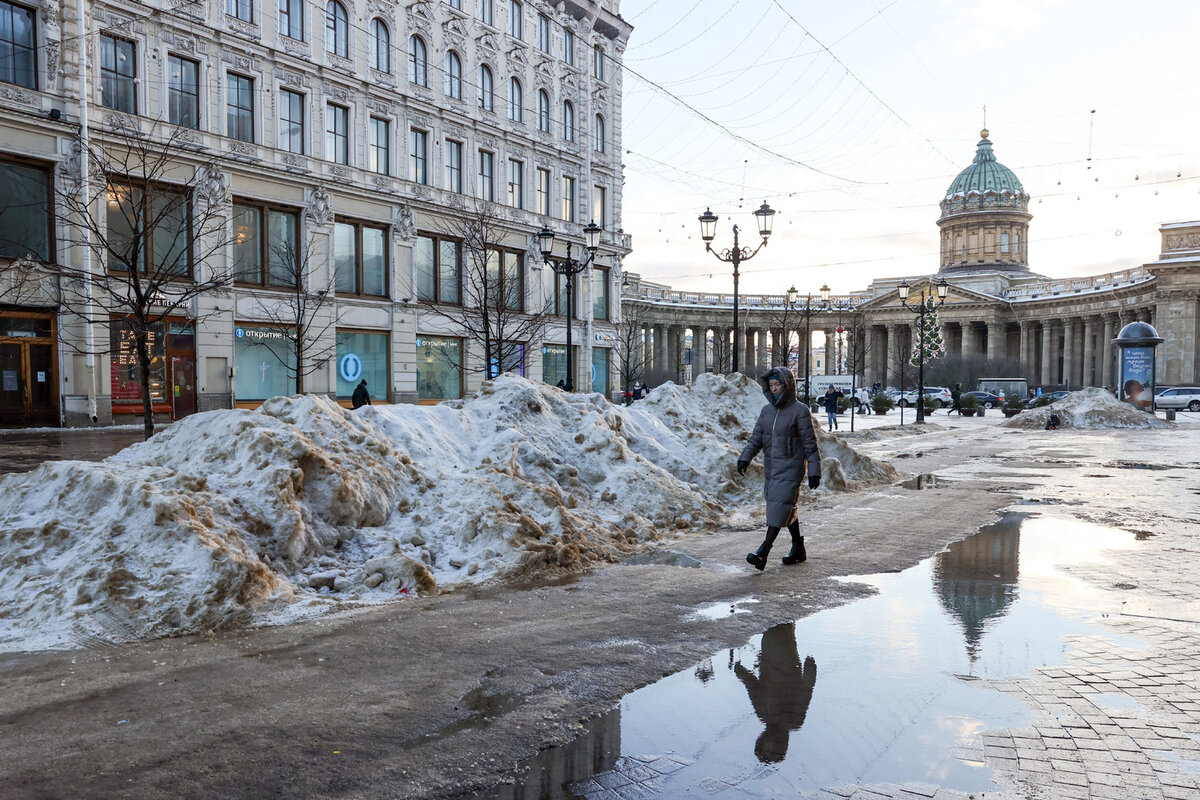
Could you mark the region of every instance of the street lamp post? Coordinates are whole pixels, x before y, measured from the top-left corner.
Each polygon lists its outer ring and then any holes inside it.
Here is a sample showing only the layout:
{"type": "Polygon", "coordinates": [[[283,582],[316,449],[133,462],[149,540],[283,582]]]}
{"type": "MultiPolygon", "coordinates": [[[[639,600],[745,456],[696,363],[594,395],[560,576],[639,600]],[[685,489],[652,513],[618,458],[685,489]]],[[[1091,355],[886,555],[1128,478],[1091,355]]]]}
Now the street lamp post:
{"type": "Polygon", "coordinates": [[[910,291],[907,281],[903,281],[898,288],[899,295],[902,305],[907,309],[917,314],[918,322],[918,341],[917,348],[919,369],[916,424],[924,423],[924,387],[923,376],[926,316],[944,304],[949,288],[947,283],[943,278],[936,286],[937,304],[933,303],[934,287],[928,284],[926,289],[921,289],[919,301],[910,305],[908,298],[910,291]]]}
{"type": "Polygon", "coordinates": [[[737,225],[733,226],[734,241],[732,249],[727,249],[719,253],[712,248],[712,241],[715,237],[718,218],[709,208],[698,218],[701,224],[701,234],[707,251],[711,252],[719,260],[733,265],[733,326],[734,344],[731,370],[735,373],[739,371],[738,347],[739,325],[738,317],[739,307],[738,280],[740,263],[753,257],[767,242],[772,230],[774,212],[765,201],[754,213],[758,220],[759,232],[762,238],[761,244],[753,250],[739,247],[739,229],[737,225]]]}
{"type": "Polygon", "coordinates": [[[556,274],[566,278],[567,310],[566,345],[566,363],[567,373],[563,387],[569,392],[574,392],[574,368],[572,348],[573,310],[573,286],[575,276],[586,269],[594,260],[599,244],[599,237],[602,229],[592,220],[583,230],[585,237],[587,254],[583,261],[572,259],[572,243],[568,240],[566,258],[552,256],[555,233],[546,226],[538,233],[539,245],[543,260],[556,274]]]}

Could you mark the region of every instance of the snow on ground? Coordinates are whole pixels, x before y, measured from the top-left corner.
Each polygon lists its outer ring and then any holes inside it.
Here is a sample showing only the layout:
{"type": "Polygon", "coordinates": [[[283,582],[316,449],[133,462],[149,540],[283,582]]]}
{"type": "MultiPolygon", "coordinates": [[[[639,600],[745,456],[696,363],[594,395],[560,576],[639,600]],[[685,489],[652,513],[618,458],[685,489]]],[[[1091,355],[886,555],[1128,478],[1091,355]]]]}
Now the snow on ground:
{"type": "Polygon", "coordinates": [[[1118,399],[1106,390],[1093,387],[1076,391],[1049,405],[1038,408],[1025,410],[1000,424],[1005,427],[1043,430],[1051,414],[1057,414],[1060,427],[1090,430],[1098,429],[1165,428],[1171,424],[1118,399]]]}
{"type": "MultiPolygon", "coordinates": [[[[759,385],[743,377],[702,376],[691,388],[665,384],[631,407],[613,406],[598,394],[572,394],[506,374],[467,399],[431,406],[377,405],[350,412],[323,397],[274,398],[255,411],[212,411],[191,416],[102,462],[50,462],[29,473],[0,477],[0,650],[53,648],[96,641],[126,641],[253,622],[279,622],[346,604],[380,602],[460,584],[619,560],[659,539],[717,527],[730,507],[756,506],[761,500],[761,457],[743,479],[733,467],[764,402],[759,385]]],[[[821,492],[895,480],[897,471],[819,430],[824,479],[821,492]]]]}

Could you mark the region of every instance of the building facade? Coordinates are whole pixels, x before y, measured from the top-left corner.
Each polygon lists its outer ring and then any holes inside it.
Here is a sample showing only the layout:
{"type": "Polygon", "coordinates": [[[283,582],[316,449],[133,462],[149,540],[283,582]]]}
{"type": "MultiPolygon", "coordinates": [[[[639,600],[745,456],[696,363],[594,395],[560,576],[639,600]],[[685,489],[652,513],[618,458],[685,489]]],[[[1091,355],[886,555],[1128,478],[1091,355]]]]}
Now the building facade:
{"type": "Polygon", "coordinates": [[[377,401],[420,402],[459,397],[477,387],[488,369],[484,348],[473,335],[472,280],[501,289],[503,307],[526,336],[490,366],[554,383],[565,375],[566,319],[561,279],[542,264],[536,234],[546,226],[558,233],[558,254],[593,219],[604,231],[592,267],[576,282],[575,386],[616,392],[611,342],[619,314],[620,260],[632,244],[621,228],[621,61],[632,28],[619,16],[619,0],[327,0],[209,0],[205,2],[0,2],[0,15],[17,22],[0,33],[14,58],[0,64],[0,180],[15,191],[0,211],[0,425],[71,425],[127,421],[142,412],[142,387],[120,311],[92,296],[85,315],[74,310],[60,273],[37,266],[63,264],[98,273],[113,269],[113,242],[131,217],[146,223],[146,269],[174,257],[181,281],[229,278],[154,325],[151,391],[154,415],[175,419],[198,410],[254,406],[273,395],[316,391],[345,401],[363,378],[377,401]],[[137,174],[97,180],[92,154],[126,153],[131,137],[169,152],[169,163],[153,188],[137,174]],[[308,308],[303,329],[313,332],[299,363],[288,336],[298,303],[308,308]],[[155,214],[159,183],[181,198],[178,219],[155,214]],[[470,233],[486,217],[486,255],[474,259],[470,233]],[[90,240],[81,235],[84,215],[98,220],[90,240]],[[216,221],[211,230],[197,231],[199,218],[216,221]]]}
{"type": "Polygon", "coordinates": [[[899,285],[908,283],[912,298],[944,279],[949,286],[947,301],[937,312],[947,353],[1006,366],[1034,387],[1114,387],[1118,378],[1116,352],[1111,343],[1124,324],[1140,320],[1154,325],[1165,341],[1158,349],[1156,382],[1188,386],[1200,383],[1200,221],[1162,225],[1162,247],[1156,258],[1120,271],[1082,278],[1054,279],[1030,271],[1028,249],[1029,197],[1014,174],[996,161],[987,131],[982,132],[974,161],[955,178],[941,201],[939,269],[926,275],[874,280],[868,288],[822,302],[811,295],[790,306],[782,295],[740,295],[740,331],[713,320],[732,320],[732,295],[675,291],[631,273],[623,302],[644,309],[641,335],[652,374],[670,375],[678,363],[690,360],[696,373],[729,368],[729,351],[737,346],[747,374],[784,360],[818,330],[835,355],[824,360],[822,373],[853,372],[869,383],[899,386],[901,367],[907,371],[906,385],[913,382],[912,354],[917,317],[900,302],[899,285]],[[706,345],[680,355],[671,343],[689,339],[706,345]],[[856,352],[846,340],[860,330],[863,344],[856,352]]]}

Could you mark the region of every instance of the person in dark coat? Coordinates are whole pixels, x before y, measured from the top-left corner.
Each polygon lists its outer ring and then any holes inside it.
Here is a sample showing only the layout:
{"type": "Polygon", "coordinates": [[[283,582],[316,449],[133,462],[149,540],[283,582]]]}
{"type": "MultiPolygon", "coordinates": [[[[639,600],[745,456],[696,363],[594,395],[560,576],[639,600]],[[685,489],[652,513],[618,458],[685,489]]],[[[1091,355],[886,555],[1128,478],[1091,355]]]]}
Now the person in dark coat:
{"type": "Polygon", "coordinates": [[[352,408],[357,409],[365,405],[372,405],[367,387],[367,382],[364,377],[360,382],[354,391],[352,397],[352,408]]]}
{"type": "Polygon", "coordinates": [[[838,421],[839,401],[844,395],[833,386],[829,386],[826,393],[821,399],[823,405],[827,414],[829,429],[830,432],[838,428],[838,421]]]}
{"type": "Polygon", "coordinates": [[[952,403],[951,407],[948,412],[948,416],[957,411],[960,416],[962,416],[961,399],[962,395],[961,388],[961,384],[956,383],[954,388],[951,393],[952,403]]]}
{"type": "Polygon", "coordinates": [[[820,482],[820,456],[809,407],[797,402],[794,377],[788,368],[776,367],[763,374],[758,380],[768,402],[759,415],[749,442],[740,455],[737,464],[739,474],[744,475],[750,463],[761,449],[763,453],[764,484],[767,524],[766,537],[758,550],[747,555],[746,560],[760,571],[765,568],[767,556],[781,528],[787,526],[792,539],[792,549],[783,559],[783,564],[794,564],[806,560],[803,538],[800,534],[796,508],[800,487],[806,475],[810,489],[816,489],[820,482]]]}
{"type": "Polygon", "coordinates": [[[765,727],[755,743],[755,754],[761,763],[778,763],[786,757],[791,732],[799,730],[804,723],[814,690],[817,676],[817,667],[813,656],[806,657],[802,664],[798,653],[794,622],[773,626],[763,634],[757,675],[738,661],[732,668],[745,687],[756,714],[765,727]]]}

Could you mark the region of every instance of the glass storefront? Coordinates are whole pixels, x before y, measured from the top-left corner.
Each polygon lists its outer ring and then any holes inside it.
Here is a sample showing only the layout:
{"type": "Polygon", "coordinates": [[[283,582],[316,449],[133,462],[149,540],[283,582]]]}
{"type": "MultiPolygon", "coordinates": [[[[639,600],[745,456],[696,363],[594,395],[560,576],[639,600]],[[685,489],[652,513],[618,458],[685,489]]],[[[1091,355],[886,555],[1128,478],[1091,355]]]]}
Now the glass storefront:
{"type": "Polygon", "coordinates": [[[525,345],[521,343],[510,343],[503,344],[503,365],[500,364],[501,358],[493,355],[491,375],[496,376],[509,372],[525,377],[525,345]]]}
{"type": "Polygon", "coordinates": [[[420,401],[436,402],[441,400],[461,398],[463,393],[463,344],[462,339],[430,336],[419,336],[416,342],[416,364],[418,397],[420,401]]]}
{"type": "MultiPolygon", "coordinates": [[[[112,402],[114,413],[130,412],[141,413],[143,409],[141,375],[137,353],[135,335],[128,325],[119,320],[113,320],[110,326],[110,362],[112,402]]],[[[167,375],[166,342],[163,323],[152,324],[147,334],[147,347],[150,357],[149,382],[150,399],[153,406],[167,406],[167,375]]]]}
{"type": "Polygon", "coordinates": [[[591,391],[602,393],[607,399],[609,395],[609,371],[610,349],[594,347],[592,351],[592,368],[591,391]]]}
{"type": "Polygon", "coordinates": [[[361,380],[366,379],[368,391],[373,401],[386,401],[389,397],[390,380],[389,367],[390,338],[387,333],[368,333],[344,331],[339,330],[336,334],[336,392],[339,400],[350,400],[361,380]]]}
{"type": "Polygon", "coordinates": [[[562,345],[545,345],[542,349],[542,381],[552,385],[558,385],[560,381],[565,382],[567,372],[566,357],[566,347],[562,345]]]}
{"type": "Polygon", "coordinates": [[[234,332],[235,396],[237,401],[262,401],[275,396],[290,396],[296,393],[296,360],[294,343],[285,331],[272,327],[237,325],[234,332]]]}

